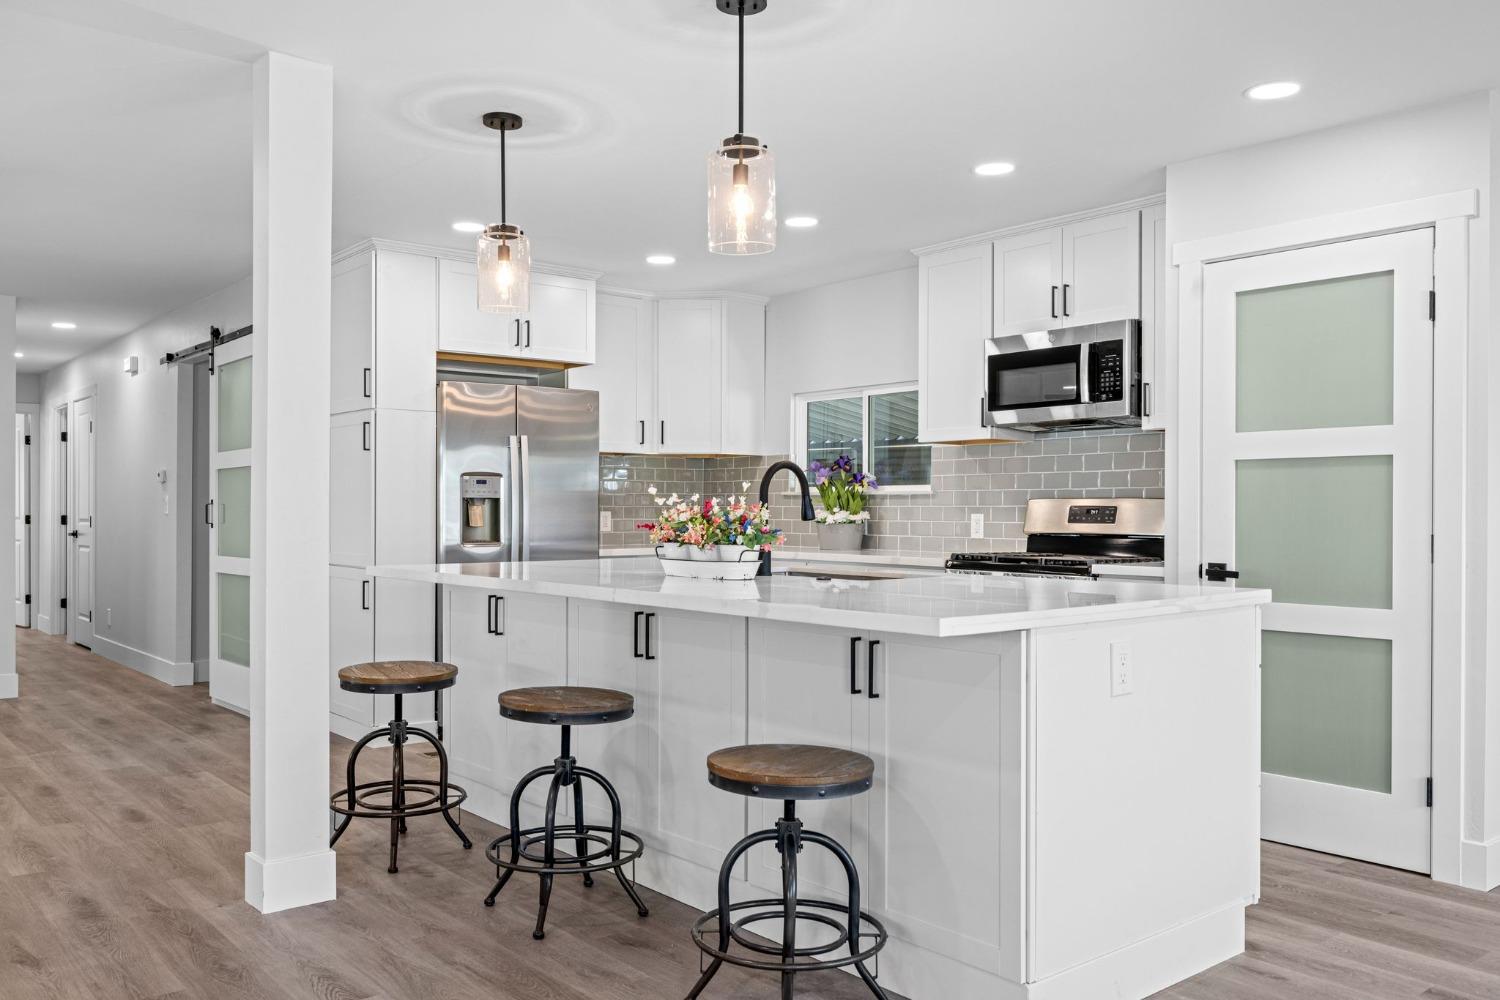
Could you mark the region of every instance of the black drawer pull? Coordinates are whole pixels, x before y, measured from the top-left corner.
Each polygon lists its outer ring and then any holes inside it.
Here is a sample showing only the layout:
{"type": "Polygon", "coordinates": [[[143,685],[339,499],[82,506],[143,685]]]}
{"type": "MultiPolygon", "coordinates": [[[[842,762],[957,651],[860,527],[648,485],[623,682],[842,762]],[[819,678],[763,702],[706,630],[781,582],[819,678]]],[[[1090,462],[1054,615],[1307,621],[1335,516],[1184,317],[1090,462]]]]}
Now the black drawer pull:
{"type": "Polygon", "coordinates": [[[851,694],[856,695],[863,693],[858,685],[857,674],[857,666],[858,650],[862,637],[855,636],[850,639],[849,665],[850,669],[850,686],[851,694]]]}
{"type": "Polygon", "coordinates": [[[867,655],[867,697],[874,700],[882,696],[875,691],[875,663],[876,649],[880,644],[880,640],[870,640],[867,655]]]}
{"type": "Polygon", "coordinates": [[[643,658],[644,655],[641,649],[641,625],[643,617],[645,613],[639,610],[634,612],[633,627],[633,658],[643,658]]]}

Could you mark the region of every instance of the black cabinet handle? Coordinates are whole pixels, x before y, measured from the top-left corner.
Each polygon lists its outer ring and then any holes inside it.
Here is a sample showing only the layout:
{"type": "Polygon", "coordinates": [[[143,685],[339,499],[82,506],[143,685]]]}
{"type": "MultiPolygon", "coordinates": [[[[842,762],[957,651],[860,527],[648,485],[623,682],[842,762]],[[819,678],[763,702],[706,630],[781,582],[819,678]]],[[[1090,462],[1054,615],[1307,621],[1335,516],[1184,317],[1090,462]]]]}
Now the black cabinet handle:
{"type": "Polygon", "coordinates": [[[645,652],[644,659],[653,662],[656,658],[652,648],[652,636],[651,629],[652,623],[656,615],[653,613],[645,613],[645,652]]]}
{"type": "Polygon", "coordinates": [[[361,606],[362,610],[370,610],[370,593],[369,588],[370,584],[370,580],[361,580],[361,606]]]}
{"type": "Polygon", "coordinates": [[[1051,296],[1051,318],[1058,318],[1058,306],[1057,299],[1059,288],[1057,285],[1052,285],[1050,294],[1051,296]]]}
{"type": "Polygon", "coordinates": [[[643,447],[646,443],[646,428],[644,419],[639,420],[639,444],[643,447]]]}
{"type": "Polygon", "coordinates": [[[503,595],[490,595],[488,599],[489,608],[488,615],[488,633],[499,637],[505,635],[502,623],[503,601],[503,595]]]}
{"type": "Polygon", "coordinates": [[[863,637],[853,636],[850,640],[850,652],[849,657],[851,694],[857,695],[862,693],[857,680],[857,668],[858,648],[863,637]]]}
{"type": "Polygon", "coordinates": [[[634,612],[633,629],[633,658],[643,658],[643,653],[641,649],[641,625],[644,614],[643,610],[634,612]]]}
{"type": "Polygon", "coordinates": [[[487,615],[486,628],[487,634],[495,634],[495,595],[487,595],[487,615]]]}
{"type": "Polygon", "coordinates": [[[1062,314],[1065,318],[1070,315],[1069,306],[1069,293],[1070,285],[1065,282],[1062,286],[1062,314]]]}
{"type": "Polygon", "coordinates": [[[521,346],[521,320],[518,318],[514,320],[515,326],[515,337],[514,346],[518,348],[521,346]]]}
{"type": "Polygon", "coordinates": [[[364,398],[371,398],[372,392],[371,381],[372,369],[366,366],[363,370],[363,394],[364,398]]]}
{"type": "Polygon", "coordinates": [[[524,322],[525,332],[525,342],[524,346],[528,349],[531,345],[531,321],[527,318],[524,322]]]}
{"type": "Polygon", "coordinates": [[[659,442],[663,447],[665,444],[665,421],[664,419],[660,421],[660,427],[659,442]]]}
{"type": "Polygon", "coordinates": [[[372,450],[371,435],[371,421],[362,421],[362,450],[367,452],[372,450]]]}
{"type": "Polygon", "coordinates": [[[867,655],[867,697],[874,700],[882,696],[875,691],[875,663],[876,649],[880,644],[880,640],[870,640],[867,655]]]}

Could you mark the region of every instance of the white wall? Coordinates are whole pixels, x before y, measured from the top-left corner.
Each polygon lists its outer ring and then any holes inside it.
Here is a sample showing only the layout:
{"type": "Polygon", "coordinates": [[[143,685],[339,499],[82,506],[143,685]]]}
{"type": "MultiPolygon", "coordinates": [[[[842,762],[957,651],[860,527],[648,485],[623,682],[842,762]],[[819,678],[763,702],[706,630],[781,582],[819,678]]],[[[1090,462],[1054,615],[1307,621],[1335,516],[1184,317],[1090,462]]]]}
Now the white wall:
{"type": "MultiPolygon", "coordinates": [[[[1490,874],[1480,878],[1465,870],[1465,884],[1500,883],[1500,648],[1500,583],[1500,534],[1486,531],[1491,498],[1500,495],[1490,483],[1500,472],[1500,428],[1489,404],[1500,376],[1487,341],[1495,334],[1490,305],[1495,257],[1489,211],[1492,173],[1500,150],[1500,112],[1492,111],[1490,94],[1477,94],[1461,100],[1364,121],[1169,166],[1167,172],[1166,226],[1169,247],[1182,242],[1463,190],[1479,190],[1480,216],[1470,222],[1470,293],[1468,303],[1440,302],[1439,308],[1466,308],[1469,320],[1466,439],[1469,514],[1465,523],[1465,613],[1463,837],[1491,859],[1490,874]]],[[[1172,480],[1180,469],[1169,435],[1167,495],[1170,503],[1189,497],[1188,484],[1172,480]]],[[[1167,342],[1176,345],[1179,313],[1168,309],[1167,342]]],[[[1167,302],[1179,302],[1176,271],[1169,271],[1167,302]]],[[[1435,775],[1442,796],[1444,780],[1451,789],[1455,775],[1435,775]]],[[[1437,490],[1466,489],[1463,484],[1439,483],[1437,490]]],[[[1190,307],[1189,289],[1182,289],[1181,306],[1190,307]]],[[[1196,420],[1197,414],[1182,413],[1180,422],[1196,420]]]]}
{"type": "MultiPolygon", "coordinates": [[[[191,367],[159,365],[161,356],[207,339],[211,325],[227,332],[248,325],[252,314],[249,278],[163,316],[114,341],[46,373],[42,382],[42,525],[51,527],[35,537],[42,570],[36,605],[55,616],[54,567],[58,526],[56,406],[94,389],[98,487],[95,652],[173,683],[191,682],[191,600],[191,519],[198,515],[191,505],[190,440],[184,448],[183,433],[191,400],[191,367]],[[139,374],[131,377],[121,371],[124,357],[139,356],[139,374]],[[156,482],[156,470],[167,470],[166,487],[156,482]]],[[[63,621],[52,620],[48,630],[62,632],[63,621]]]]}
{"type": "Polygon", "coordinates": [[[16,378],[16,403],[21,404],[30,403],[34,404],[41,402],[42,386],[42,376],[37,373],[17,373],[16,378]]]}
{"type": "Polygon", "coordinates": [[[766,440],[779,454],[789,449],[791,398],[800,393],[916,380],[917,374],[917,268],[913,267],[816,287],[770,299],[767,306],[766,367],[766,440]]]}

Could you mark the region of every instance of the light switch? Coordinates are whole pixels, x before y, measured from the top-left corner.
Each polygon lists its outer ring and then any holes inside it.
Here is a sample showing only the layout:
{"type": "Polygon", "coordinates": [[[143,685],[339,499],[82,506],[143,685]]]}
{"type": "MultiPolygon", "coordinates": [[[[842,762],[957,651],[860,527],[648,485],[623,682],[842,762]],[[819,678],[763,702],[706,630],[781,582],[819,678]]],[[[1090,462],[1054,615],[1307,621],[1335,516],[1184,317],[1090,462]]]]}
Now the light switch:
{"type": "Polygon", "coordinates": [[[612,530],[612,513],[609,511],[601,511],[599,517],[599,528],[601,532],[608,532],[612,530]]]}
{"type": "Polygon", "coordinates": [[[1110,644],[1110,672],[1111,696],[1116,697],[1133,693],[1133,665],[1130,642],[1117,641],[1110,644]]]}
{"type": "Polygon", "coordinates": [[[976,539],[980,539],[984,538],[984,516],[981,512],[970,515],[970,537],[976,539]]]}

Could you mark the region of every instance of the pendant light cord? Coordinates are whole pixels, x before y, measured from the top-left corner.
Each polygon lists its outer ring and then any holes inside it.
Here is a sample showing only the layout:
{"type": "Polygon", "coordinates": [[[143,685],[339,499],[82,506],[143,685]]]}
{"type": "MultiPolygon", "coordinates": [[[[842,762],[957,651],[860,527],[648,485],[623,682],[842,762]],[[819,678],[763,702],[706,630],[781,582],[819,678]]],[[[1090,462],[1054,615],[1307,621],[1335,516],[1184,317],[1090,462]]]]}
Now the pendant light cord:
{"type": "Polygon", "coordinates": [[[505,140],[506,130],[502,128],[500,132],[500,143],[501,163],[500,178],[501,212],[501,225],[507,224],[506,203],[506,171],[505,140]]]}
{"type": "Polygon", "coordinates": [[[745,4],[746,0],[738,0],[738,95],[738,134],[743,135],[745,130],[744,121],[744,91],[745,37],[744,30],[745,4]]]}

